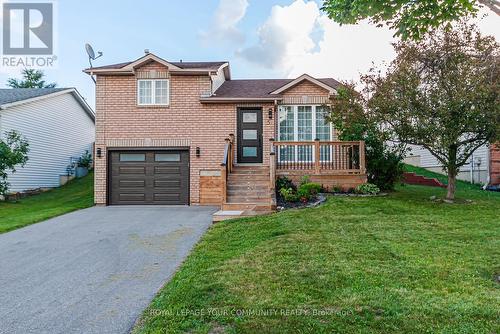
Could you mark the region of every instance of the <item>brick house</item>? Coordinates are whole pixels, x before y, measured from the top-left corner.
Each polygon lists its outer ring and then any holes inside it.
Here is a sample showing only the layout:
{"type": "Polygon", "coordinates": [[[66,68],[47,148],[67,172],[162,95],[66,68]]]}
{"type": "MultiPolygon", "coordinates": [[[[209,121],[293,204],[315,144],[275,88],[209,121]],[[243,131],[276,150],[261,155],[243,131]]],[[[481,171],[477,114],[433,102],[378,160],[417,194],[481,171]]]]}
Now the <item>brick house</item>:
{"type": "Polygon", "coordinates": [[[229,62],[169,62],[151,53],[146,53],[143,57],[131,62],[86,69],[85,72],[96,77],[95,204],[167,204],[220,205],[226,210],[247,209],[272,209],[274,205],[274,178],[285,174],[296,181],[305,174],[326,187],[351,188],[366,181],[363,142],[337,142],[333,127],[324,120],[323,104],[335,93],[339,83],[331,78],[318,79],[305,74],[295,79],[231,80],[229,62]]]}
{"type": "Polygon", "coordinates": [[[500,185],[500,143],[493,143],[489,145],[489,184],[492,185],[500,185]]]}

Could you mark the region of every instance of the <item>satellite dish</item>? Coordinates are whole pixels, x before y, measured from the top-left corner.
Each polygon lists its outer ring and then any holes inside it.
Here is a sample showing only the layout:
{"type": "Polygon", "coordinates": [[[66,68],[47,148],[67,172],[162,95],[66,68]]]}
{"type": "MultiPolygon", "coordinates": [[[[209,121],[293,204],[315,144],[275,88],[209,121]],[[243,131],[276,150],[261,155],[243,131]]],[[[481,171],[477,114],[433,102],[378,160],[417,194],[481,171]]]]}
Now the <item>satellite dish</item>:
{"type": "Polygon", "coordinates": [[[88,43],[86,43],[85,46],[86,51],[90,59],[94,60],[96,59],[94,50],[93,50],[92,46],[88,43]]]}
{"type": "MultiPolygon", "coordinates": [[[[86,43],[85,46],[86,51],[88,55],[89,59],[90,68],[94,67],[93,66],[92,61],[95,60],[103,55],[104,54],[100,51],[99,50],[97,57],[92,47],[89,43],[86,43]]],[[[91,77],[95,84],[96,81],[95,78],[91,75],[91,77]]]]}
{"type": "Polygon", "coordinates": [[[86,43],[85,46],[86,51],[89,57],[89,61],[91,68],[92,66],[92,60],[96,60],[97,59],[103,55],[103,53],[99,51],[97,56],[96,56],[94,51],[92,47],[89,43],[86,43]]]}

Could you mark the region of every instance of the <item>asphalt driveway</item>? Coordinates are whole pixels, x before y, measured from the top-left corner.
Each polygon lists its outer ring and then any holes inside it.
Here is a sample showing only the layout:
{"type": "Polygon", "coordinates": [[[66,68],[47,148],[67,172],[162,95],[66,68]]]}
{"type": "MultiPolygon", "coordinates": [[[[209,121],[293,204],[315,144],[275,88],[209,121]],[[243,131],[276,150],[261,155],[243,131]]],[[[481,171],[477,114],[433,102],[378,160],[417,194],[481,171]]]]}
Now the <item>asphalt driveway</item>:
{"type": "Polygon", "coordinates": [[[201,236],[211,223],[211,215],[217,209],[208,207],[95,207],[82,210],[0,235],[0,333],[128,333],[135,321],[161,287],[172,275],[201,236]]]}

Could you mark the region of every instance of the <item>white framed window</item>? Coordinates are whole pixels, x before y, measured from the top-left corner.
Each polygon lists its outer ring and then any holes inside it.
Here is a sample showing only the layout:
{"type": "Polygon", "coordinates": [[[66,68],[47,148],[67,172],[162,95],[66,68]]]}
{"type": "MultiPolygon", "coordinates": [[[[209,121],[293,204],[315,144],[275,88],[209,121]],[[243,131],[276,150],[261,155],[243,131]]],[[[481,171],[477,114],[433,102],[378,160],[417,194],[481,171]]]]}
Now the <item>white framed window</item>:
{"type": "MultiPolygon", "coordinates": [[[[318,139],[321,141],[328,141],[332,140],[333,134],[333,128],[331,123],[327,122],[325,118],[326,114],[324,108],[319,105],[285,105],[279,107],[278,135],[279,141],[311,141],[318,139]]],[[[309,161],[313,158],[315,153],[312,146],[280,146],[278,153],[280,162],[293,161],[299,162],[302,161],[309,161]]],[[[331,147],[327,146],[322,146],[320,150],[320,161],[331,161],[331,147]]]]}
{"type": "Polygon", "coordinates": [[[169,79],[153,80],[141,80],[143,79],[137,81],[137,101],[138,105],[169,105],[169,96],[170,98],[169,89],[169,79]]]}

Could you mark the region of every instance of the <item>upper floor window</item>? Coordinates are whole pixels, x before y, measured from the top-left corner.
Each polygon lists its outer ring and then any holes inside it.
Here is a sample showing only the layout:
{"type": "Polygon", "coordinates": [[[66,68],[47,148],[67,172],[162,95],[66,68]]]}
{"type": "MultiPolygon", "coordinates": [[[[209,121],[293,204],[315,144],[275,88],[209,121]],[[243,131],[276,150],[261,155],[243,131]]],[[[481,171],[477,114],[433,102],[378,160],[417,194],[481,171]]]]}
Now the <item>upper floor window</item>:
{"type": "Polygon", "coordinates": [[[137,96],[138,105],[169,105],[169,80],[165,79],[159,80],[138,80],[138,98],[137,96]]]}

